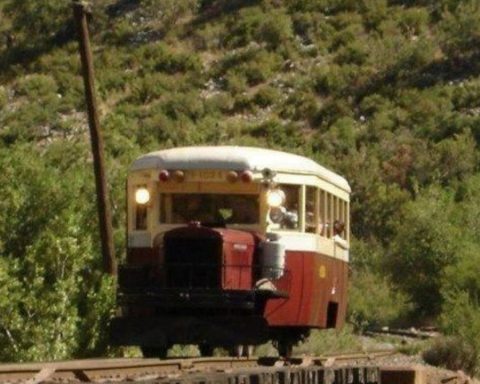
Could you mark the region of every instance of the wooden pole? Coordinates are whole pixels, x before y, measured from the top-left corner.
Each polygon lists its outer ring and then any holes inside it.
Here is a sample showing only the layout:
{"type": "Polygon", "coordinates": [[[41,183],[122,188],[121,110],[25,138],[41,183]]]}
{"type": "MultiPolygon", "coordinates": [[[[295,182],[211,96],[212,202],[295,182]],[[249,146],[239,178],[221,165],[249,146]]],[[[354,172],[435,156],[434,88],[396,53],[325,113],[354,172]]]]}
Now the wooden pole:
{"type": "Polygon", "coordinates": [[[103,141],[100,129],[94,83],[94,78],[93,61],[91,52],[87,18],[88,10],[86,5],[81,1],[74,1],[73,4],[74,17],[77,29],[83,76],[89,124],[95,176],[97,199],[97,204],[99,220],[104,272],[116,277],[117,271],[113,241],[113,235],[110,204],[108,196],[109,194],[105,174],[103,141]]]}

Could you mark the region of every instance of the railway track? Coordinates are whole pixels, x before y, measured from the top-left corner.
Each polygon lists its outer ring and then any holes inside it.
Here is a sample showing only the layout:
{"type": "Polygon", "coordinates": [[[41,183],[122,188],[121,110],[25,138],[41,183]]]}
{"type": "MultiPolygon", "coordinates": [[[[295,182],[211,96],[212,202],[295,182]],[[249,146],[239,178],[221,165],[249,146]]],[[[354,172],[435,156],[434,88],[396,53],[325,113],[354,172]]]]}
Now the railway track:
{"type": "Polygon", "coordinates": [[[380,383],[380,368],[375,366],[375,359],[393,354],[393,350],[385,350],[348,354],[337,354],[313,357],[292,358],[287,360],[276,358],[237,358],[223,357],[176,359],[144,359],[140,358],[122,359],[94,359],[57,362],[8,364],[0,365],[0,383],[26,383],[33,384],[57,382],[69,383],[78,382],[148,382],[178,384],[184,383],[221,384],[318,384],[323,383],[332,384],[380,383]]]}

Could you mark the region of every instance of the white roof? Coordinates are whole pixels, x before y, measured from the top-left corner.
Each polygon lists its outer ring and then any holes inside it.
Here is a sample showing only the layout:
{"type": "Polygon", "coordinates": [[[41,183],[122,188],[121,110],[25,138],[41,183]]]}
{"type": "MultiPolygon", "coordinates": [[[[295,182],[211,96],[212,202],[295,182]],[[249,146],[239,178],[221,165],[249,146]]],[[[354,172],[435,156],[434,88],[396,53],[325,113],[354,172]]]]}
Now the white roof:
{"type": "Polygon", "coordinates": [[[130,167],[130,171],[154,169],[182,170],[197,169],[214,169],[263,171],[266,167],[276,172],[300,174],[313,174],[349,192],[350,188],[348,183],[344,178],[321,166],[314,161],[305,157],[285,152],[261,148],[233,146],[195,146],[167,149],[149,153],[136,159],[130,167]]]}

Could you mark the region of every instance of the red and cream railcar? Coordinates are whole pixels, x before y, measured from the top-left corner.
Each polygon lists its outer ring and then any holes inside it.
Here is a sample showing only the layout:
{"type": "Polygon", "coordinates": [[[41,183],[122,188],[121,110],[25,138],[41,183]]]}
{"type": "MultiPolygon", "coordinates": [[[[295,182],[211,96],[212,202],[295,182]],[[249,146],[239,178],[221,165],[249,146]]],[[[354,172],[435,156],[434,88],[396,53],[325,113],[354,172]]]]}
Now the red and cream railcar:
{"type": "Polygon", "coordinates": [[[168,347],[174,344],[198,344],[202,354],[210,354],[214,347],[221,346],[240,351],[242,345],[255,345],[273,339],[282,354],[288,354],[293,344],[304,337],[313,328],[332,328],[341,326],[345,320],[349,239],[349,185],[345,179],[307,158],[288,153],[258,148],[223,146],[219,147],[189,147],[164,150],[142,156],[132,164],[128,178],[128,239],[127,260],[119,269],[119,315],[112,322],[112,341],[117,344],[141,346],[146,355],[165,355],[168,347]]]}

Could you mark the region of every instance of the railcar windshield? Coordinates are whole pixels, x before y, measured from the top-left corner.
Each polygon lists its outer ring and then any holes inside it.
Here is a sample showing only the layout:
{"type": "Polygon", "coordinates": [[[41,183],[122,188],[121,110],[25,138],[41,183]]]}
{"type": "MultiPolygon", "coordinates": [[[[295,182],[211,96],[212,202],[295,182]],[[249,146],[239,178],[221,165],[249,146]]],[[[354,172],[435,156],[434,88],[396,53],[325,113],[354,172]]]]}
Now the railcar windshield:
{"type": "Polygon", "coordinates": [[[193,221],[198,221],[206,224],[210,223],[221,224],[255,224],[259,222],[259,196],[248,194],[191,194],[174,193],[162,195],[161,211],[168,212],[168,205],[171,205],[170,214],[161,215],[161,222],[175,224],[187,223],[193,221]],[[170,204],[166,203],[169,199],[170,204]]]}

